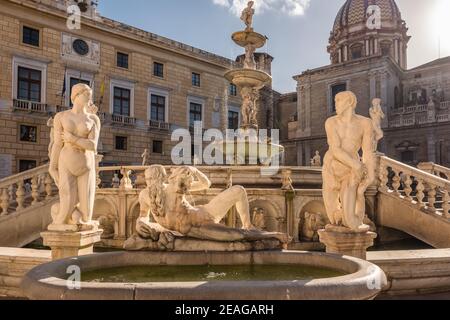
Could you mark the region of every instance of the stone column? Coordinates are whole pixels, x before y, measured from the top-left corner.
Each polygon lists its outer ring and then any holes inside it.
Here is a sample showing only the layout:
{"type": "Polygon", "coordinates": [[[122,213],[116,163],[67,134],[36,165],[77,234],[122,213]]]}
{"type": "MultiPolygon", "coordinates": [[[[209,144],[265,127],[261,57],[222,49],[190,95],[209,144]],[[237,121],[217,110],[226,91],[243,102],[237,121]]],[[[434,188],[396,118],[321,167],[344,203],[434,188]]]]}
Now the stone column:
{"type": "Polygon", "coordinates": [[[360,233],[349,231],[349,229],[328,225],[324,230],[319,231],[320,242],[326,246],[326,252],[333,254],[346,255],[366,260],[367,256],[367,249],[374,245],[374,240],[377,236],[377,234],[372,232],[364,232],[360,233]]]}

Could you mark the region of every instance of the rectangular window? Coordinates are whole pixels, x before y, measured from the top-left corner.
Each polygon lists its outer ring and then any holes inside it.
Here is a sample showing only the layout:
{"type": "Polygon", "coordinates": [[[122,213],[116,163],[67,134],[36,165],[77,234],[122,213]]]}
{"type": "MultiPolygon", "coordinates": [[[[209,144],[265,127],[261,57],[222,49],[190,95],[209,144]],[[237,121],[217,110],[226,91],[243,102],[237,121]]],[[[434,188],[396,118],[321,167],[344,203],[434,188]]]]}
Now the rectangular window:
{"type": "Polygon", "coordinates": [[[23,26],[22,33],[22,41],[25,45],[26,44],[38,47],[40,46],[40,31],[37,29],[36,29],[29,27],[23,26]]]}
{"type": "Polygon", "coordinates": [[[155,140],[153,141],[153,145],[152,147],[153,153],[162,154],[163,152],[163,142],[161,141],[155,140]]]}
{"type": "Polygon", "coordinates": [[[191,102],[190,104],[189,119],[189,123],[190,127],[194,127],[194,123],[197,121],[202,121],[202,105],[200,104],[191,102]]]}
{"type": "Polygon", "coordinates": [[[228,111],[228,129],[232,129],[235,130],[239,129],[239,113],[235,111],[228,111]]]}
{"type": "Polygon", "coordinates": [[[33,169],[37,167],[37,161],[35,160],[19,160],[19,172],[24,172],[33,169]]]}
{"type": "Polygon", "coordinates": [[[336,106],[335,99],[336,95],[347,90],[347,86],[344,82],[344,84],[339,84],[332,86],[331,90],[332,96],[332,111],[335,112],[336,110],[336,106]]]}
{"type": "Polygon", "coordinates": [[[151,120],[155,121],[164,122],[165,122],[165,111],[166,99],[164,96],[160,96],[152,94],[151,97],[151,120]]]}
{"type": "Polygon", "coordinates": [[[128,69],[129,67],[129,55],[124,53],[118,52],[117,53],[117,66],[123,68],[128,69]]]}
{"type": "Polygon", "coordinates": [[[23,142],[29,142],[36,143],[37,141],[37,128],[36,126],[20,125],[20,141],[23,142]]]}
{"type": "Polygon", "coordinates": [[[72,93],[72,88],[76,85],[80,83],[85,84],[89,86],[90,86],[90,81],[85,80],[71,77],[69,81],[69,99],[70,107],[74,106],[73,105],[70,98],[72,93]]]}
{"type": "Polygon", "coordinates": [[[229,94],[232,96],[237,96],[237,89],[236,85],[231,83],[229,87],[229,94]]]}
{"type": "Polygon", "coordinates": [[[121,136],[116,136],[115,139],[115,149],[118,150],[126,151],[127,149],[127,137],[121,136]]]}
{"type": "Polygon", "coordinates": [[[18,66],[18,90],[17,99],[37,102],[41,102],[41,71],[27,68],[18,66]]]}
{"type": "Polygon", "coordinates": [[[157,77],[163,78],[164,76],[164,64],[156,62],[154,62],[153,67],[153,75],[157,77]]]}
{"type": "Polygon", "coordinates": [[[114,106],[113,113],[116,115],[130,116],[130,109],[131,91],[128,89],[117,87],[113,87],[114,93],[114,106]]]}
{"type": "Polygon", "coordinates": [[[200,87],[201,85],[201,81],[200,74],[196,73],[192,73],[192,85],[195,86],[200,87]]]}

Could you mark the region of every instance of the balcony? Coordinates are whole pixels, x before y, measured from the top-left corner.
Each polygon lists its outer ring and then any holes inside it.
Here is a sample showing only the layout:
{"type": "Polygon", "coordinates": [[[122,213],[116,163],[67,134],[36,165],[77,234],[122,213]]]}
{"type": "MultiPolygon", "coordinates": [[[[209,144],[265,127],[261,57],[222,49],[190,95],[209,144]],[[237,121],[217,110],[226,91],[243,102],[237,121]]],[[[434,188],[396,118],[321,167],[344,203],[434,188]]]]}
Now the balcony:
{"type": "Polygon", "coordinates": [[[48,112],[47,108],[48,110],[47,104],[36,102],[24,100],[14,99],[13,102],[13,110],[17,110],[31,112],[47,113],[48,112]]]}
{"type": "Polygon", "coordinates": [[[409,126],[429,124],[450,122],[450,101],[444,101],[434,108],[423,105],[410,106],[391,110],[389,125],[389,127],[394,128],[404,127],[409,126]]]}
{"type": "Polygon", "coordinates": [[[170,129],[170,124],[165,122],[156,121],[152,120],[149,120],[149,126],[150,130],[154,130],[169,131],[170,129]]]}
{"type": "Polygon", "coordinates": [[[129,125],[133,125],[133,127],[136,123],[136,118],[131,117],[122,115],[112,114],[111,116],[111,120],[113,124],[129,125]]]}

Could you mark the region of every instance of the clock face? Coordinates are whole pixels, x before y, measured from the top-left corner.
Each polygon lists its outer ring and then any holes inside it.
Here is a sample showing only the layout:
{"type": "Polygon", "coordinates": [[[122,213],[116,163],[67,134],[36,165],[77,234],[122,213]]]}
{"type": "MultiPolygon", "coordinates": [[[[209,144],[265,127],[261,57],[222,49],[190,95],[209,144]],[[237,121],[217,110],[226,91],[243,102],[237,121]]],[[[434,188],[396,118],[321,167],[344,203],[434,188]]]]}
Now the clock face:
{"type": "Polygon", "coordinates": [[[84,56],[88,54],[89,52],[89,46],[84,40],[78,39],[73,42],[73,48],[76,53],[82,56],[84,56]]]}

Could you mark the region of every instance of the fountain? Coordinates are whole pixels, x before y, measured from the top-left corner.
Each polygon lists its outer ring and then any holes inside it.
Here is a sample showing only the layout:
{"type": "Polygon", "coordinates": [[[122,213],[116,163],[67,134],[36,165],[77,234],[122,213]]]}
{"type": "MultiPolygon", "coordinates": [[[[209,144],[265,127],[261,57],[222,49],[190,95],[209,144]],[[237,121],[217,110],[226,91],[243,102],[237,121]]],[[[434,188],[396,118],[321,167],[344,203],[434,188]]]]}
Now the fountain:
{"type": "MultiPolygon", "coordinates": [[[[26,296],[31,299],[71,299],[156,300],[160,299],[183,300],[243,300],[374,299],[387,284],[386,276],[380,268],[364,260],[342,255],[284,250],[292,239],[285,233],[260,231],[251,219],[249,202],[246,188],[230,185],[204,205],[190,204],[188,195],[192,192],[207,192],[212,182],[197,167],[174,167],[168,176],[163,166],[154,165],[146,168],[145,174],[146,186],[139,194],[140,215],[136,222],[135,234],[125,242],[123,252],[103,253],[63,259],[36,267],[24,277],[21,286],[26,296]],[[242,223],[242,229],[226,226],[220,223],[231,209],[236,211],[242,223]],[[70,274],[70,270],[80,271],[78,280],[70,274]]],[[[233,40],[239,45],[246,48],[244,68],[228,72],[225,77],[240,88],[243,99],[243,122],[241,130],[246,132],[258,130],[256,103],[258,91],[272,79],[266,72],[256,70],[253,56],[255,49],[263,46],[266,38],[252,30],[253,2],[251,0],[241,16],[247,27],[245,31],[233,33],[233,40]]],[[[257,156],[252,151],[251,145],[270,149],[270,155],[275,156],[283,147],[256,139],[243,142],[229,141],[222,142],[223,147],[228,143],[245,145],[247,160],[257,156]]],[[[80,222],[71,222],[63,231],[72,235],[78,231],[80,222]]],[[[284,174],[283,179],[283,191],[293,192],[289,174],[284,174]]]]}
{"type": "Polygon", "coordinates": [[[254,2],[250,0],[247,6],[242,12],[241,19],[246,24],[246,30],[235,32],[232,36],[232,40],[241,47],[245,48],[245,57],[242,68],[230,70],[225,75],[227,81],[234,84],[239,89],[242,99],[241,116],[242,114],[241,126],[237,136],[229,137],[222,141],[216,143],[217,148],[229,159],[231,158],[237,164],[258,164],[258,156],[259,158],[259,164],[267,164],[270,160],[284,152],[284,148],[280,145],[272,143],[270,139],[266,137],[261,138],[259,135],[259,129],[257,117],[258,113],[257,101],[259,100],[259,91],[266,85],[271,84],[272,78],[266,71],[258,70],[254,57],[256,49],[262,48],[266,44],[267,38],[263,35],[255,32],[252,26],[254,11],[253,6],[254,2]]]}

